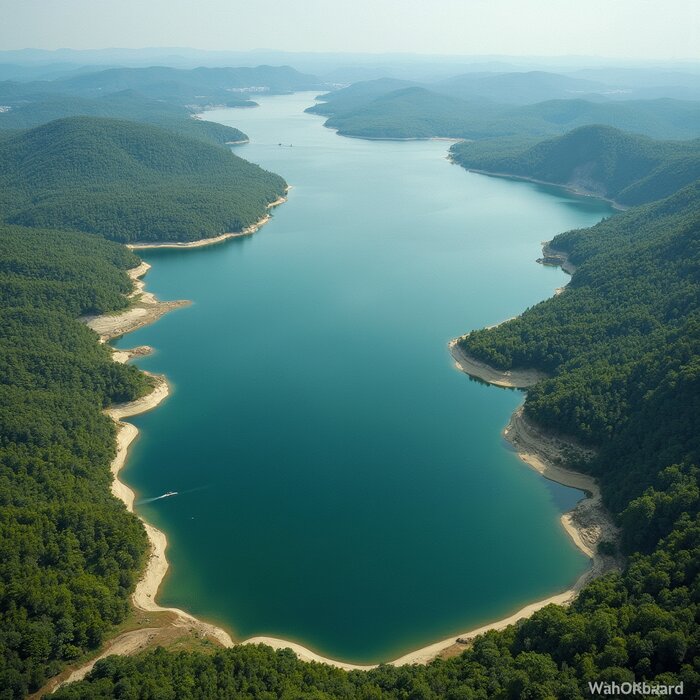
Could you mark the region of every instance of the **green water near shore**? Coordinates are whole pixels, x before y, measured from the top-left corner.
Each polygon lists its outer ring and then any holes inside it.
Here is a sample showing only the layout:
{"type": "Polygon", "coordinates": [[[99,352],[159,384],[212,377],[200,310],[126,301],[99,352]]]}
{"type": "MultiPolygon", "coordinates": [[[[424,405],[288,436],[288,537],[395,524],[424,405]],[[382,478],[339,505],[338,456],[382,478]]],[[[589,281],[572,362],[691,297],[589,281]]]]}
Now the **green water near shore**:
{"type": "Polygon", "coordinates": [[[164,299],[191,299],[193,303],[120,340],[119,347],[151,344],[157,352],[137,362],[143,369],[166,374],[174,391],[157,410],[134,419],[141,432],[122,477],[143,500],[173,490],[179,495],[138,506],[139,512],[168,535],[171,569],[158,600],[224,625],[239,639],[264,634],[297,641],[325,655],[352,662],[388,661],[410,650],[511,613],[523,605],[568,588],[589,565],[558,523],[582,494],[547,481],[522,465],[502,440],[501,431],[523,394],[482,385],[455,370],[446,346],[451,337],[502,320],[547,297],[568,279],[561,271],[536,265],[541,242],[564,230],[589,225],[612,212],[607,204],[550,188],[468,173],[445,159],[449,144],[440,141],[382,142],[345,139],[322,127],[322,119],[302,113],[311,95],[263,97],[259,109],[210,111],[207,118],[240,127],[252,140],[234,152],[285,177],[293,187],[287,203],[274,210],[273,220],[254,236],[199,250],[143,251],[151,265],[146,287],[164,299]]]}

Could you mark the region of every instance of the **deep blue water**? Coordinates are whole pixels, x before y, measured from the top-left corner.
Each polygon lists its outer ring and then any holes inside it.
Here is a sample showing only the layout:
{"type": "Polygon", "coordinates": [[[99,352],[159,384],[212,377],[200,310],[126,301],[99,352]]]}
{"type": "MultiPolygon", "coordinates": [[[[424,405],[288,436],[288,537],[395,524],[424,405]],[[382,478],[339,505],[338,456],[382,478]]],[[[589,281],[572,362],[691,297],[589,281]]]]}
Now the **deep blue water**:
{"type": "Polygon", "coordinates": [[[560,528],[559,517],[581,494],[547,481],[521,464],[501,439],[501,431],[523,394],[479,384],[455,370],[446,346],[451,337],[516,315],[566,282],[563,272],[535,264],[541,242],[566,229],[590,225],[611,212],[606,204],[540,186],[468,173],[445,159],[449,144],[440,141],[372,142],[340,137],[304,111],[310,95],[263,97],[259,109],[208,112],[207,118],[240,127],[252,140],[234,152],[284,176],[293,187],[287,203],[274,210],[273,220],[254,236],[203,249],[143,252],[153,266],[146,283],[162,299],[191,299],[194,303],[119,341],[119,347],[152,344],[157,353],[137,363],[145,369],[166,374],[174,391],[156,411],[133,419],[141,431],[123,476],[143,499],[178,490],[178,496],[140,505],[140,513],[168,534],[171,571],[159,595],[159,602],[180,607],[227,626],[237,638],[266,634],[298,641],[331,657],[360,662],[390,660],[407,651],[496,618],[568,587],[589,564],[560,528]]]}

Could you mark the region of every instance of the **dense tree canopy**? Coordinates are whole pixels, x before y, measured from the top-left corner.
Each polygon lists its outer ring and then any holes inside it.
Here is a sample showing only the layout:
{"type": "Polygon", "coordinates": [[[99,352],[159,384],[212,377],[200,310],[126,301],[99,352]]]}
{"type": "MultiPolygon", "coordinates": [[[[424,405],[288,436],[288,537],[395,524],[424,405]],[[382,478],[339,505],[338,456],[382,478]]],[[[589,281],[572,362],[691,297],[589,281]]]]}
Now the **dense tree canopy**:
{"type": "MultiPolygon", "coordinates": [[[[562,134],[579,126],[601,124],[657,138],[691,139],[700,137],[700,107],[698,102],[671,99],[612,101],[566,98],[559,86],[552,91],[536,73],[525,73],[490,77],[491,89],[473,91],[474,83],[466,76],[467,82],[457,79],[427,84],[420,84],[392,79],[383,79],[353,84],[349,87],[320,96],[321,103],[312,106],[306,111],[328,117],[325,125],[345,135],[368,138],[414,138],[449,137],[476,140],[494,137],[540,138],[562,134]],[[532,104],[510,104],[515,82],[519,92],[539,96],[543,101],[532,104]]],[[[564,76],[551,76],[560,84],[564,76]]]]}
{"type": "Polygon", "coordinates": [[[489,139],[478,142],[455,144],[450,151],[454,161],[467,168],[531,178],[549,182],[577,187],[628,205],[640,204],[664,198],[700,178],[700,139],[689,141],[656,141],[649,138],[624,133],[611,127],[593,125],[576,129],[562,136],[532,145],[532,139],[489,139]]]}
{"type": "MultiPolygon", "coordinates": [[[[252,67],[203,67],[185,69],[162,66],[109,68],[101,70],[89,70],[51,80],[39,80],[27,82],[0,81],[0,104],[14,109],[56,96],[73,96],[83,98],[100,98],[125,91],[135,91],[163,104],[184,106],[199,111],[211,105],[250,106],[256,104],[249,99],[249,95],[260,91],[272,94],[282,94],[297,90],[321,89],[322,84],[317,77],[299,72],[288,66],[261,66],[252,67]]],[[[118,116],[111,113],[103,116],[118,116]]]]}
{"type": "Polygon", "coordinates": [[[84,234],[1,226],[0,235],[0,698],[20,698],[59,670],[64,663],[99,645],[104,635],[127,611],[128,597],[144,560],[146,540],[142,526],[110,493],[109,465],[115,453],[113,424],[100,410],[110,403],[133,399],[149,389],[147,378],[132,367],[113,363],[109,348],[97,343],[96,335],[75,318],[80,314],[107,312],[124,308],[131,284],[124,270],[138,263],[138,259],[121,246],[84,234]]]}
{"type": "Polygon", "coordinates": [[[104,96],[88,98],[75,95],[59,94],[42,95],[34,101],[23,101],[6,111],[0,113],[0,130],[32,128],[62,118],[77,116],[94,116],[149,123],[159,126],[183,135],[208,141],[221,145],[233,142],[246,140],[247,136],[239,130],[222,124],[195,119],[189,110],[183,107],[156,99],[146,97],[133,90],[126,90],[104,96]]]}
{"type": "Polygon", "coordinates": [[[175,134],[155,126],[101,118],[75,117],[56,121],[0,139],[0,161],[4,165],[0,177],[0,216],[9,223],[38,228],[54,227],[95,233],[117,241],[190,241],[241,230],[253,224],[265,214],[267,205],[284,193],[286,185],[283,179],[235,156],[227,149],[175,134]]]}
{"type": "MultiPolygon", "coordinates": [[[[614,216],[589,229],[569,232],[555,237],[550,246],[566,254],[578,267],[564,293],[530,308],[520,317],[495,328],[473,332],[462,341],[462,347],[471,354],[500,368],[532,367],[547,371],[552,377],[529,390],[525,405],[526,415],[537,423],[600,449],[600,458],[588,467],[603,480],[606,501],[618,513],[647,487],[655,486],[662,469],[673,464],[698,463],[700,444],[698,436],[700,331],[700,183],[696,182],[670,198],[614,216]]],[[[642,533],[629,533],[637,541],[642,533]]]]}
{"type": "Polygon", "coordinates": [[[0,269],[0,611],[0,698],[19,698],[38,687],[66,663],[99,646],[105,634],[127,614],[129,596],[144,562],[147,541],[141,524],[111,494],[109,465],[115,452],[113,423],[101,411],[111,403],[132,400],[150,389],[150,380],[133,367],[113,363],[110,350],[77,317],[125,309],[132,284],[124,271],[140,262],[126,248],[104,240],[101,236],[125,240],[186,240],[244,228],[264,215],[267,204],[284,192],[284,180],[234,156],[229,149],[210,144],[245,137],[238,130],[189,118],[181,109],[124,92],[102,99],[50,96],[45,101],[14,113],[41,122],[51,110],[83,110],[94,114],[119,112],[167,127],[92,117],[74,117],[29,129],[0,131],[0,221],[0,269]]]}

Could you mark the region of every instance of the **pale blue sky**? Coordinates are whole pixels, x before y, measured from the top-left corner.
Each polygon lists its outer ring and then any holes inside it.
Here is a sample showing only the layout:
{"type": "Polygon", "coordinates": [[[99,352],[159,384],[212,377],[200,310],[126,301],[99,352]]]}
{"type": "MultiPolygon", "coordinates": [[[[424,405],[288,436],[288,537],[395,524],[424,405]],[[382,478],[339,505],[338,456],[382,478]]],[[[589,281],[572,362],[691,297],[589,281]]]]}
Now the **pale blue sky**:
{"type": "Polygon", "coordinates": [[[582,55],[658,59],[700,59],[700,0],[343,0],[25,0],[0,0],[0,50],[24,48],[104,48],[108,47],[185,46],[206,49],[244,50],[262,48],[296,51],[367,52],[406,52],[472,55],[483,54],[526,55],[582,55]]]}

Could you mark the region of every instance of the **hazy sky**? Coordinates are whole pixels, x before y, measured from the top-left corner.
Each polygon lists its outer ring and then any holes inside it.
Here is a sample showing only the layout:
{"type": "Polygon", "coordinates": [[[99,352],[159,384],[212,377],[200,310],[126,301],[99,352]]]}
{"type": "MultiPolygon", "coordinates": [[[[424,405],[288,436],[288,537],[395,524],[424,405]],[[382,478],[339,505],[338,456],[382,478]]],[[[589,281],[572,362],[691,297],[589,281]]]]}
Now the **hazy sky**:
{"type": "Polygon", "coordinates": [[[660,59],[700,59],[700,0],[221,0],[0,0],[0,49],[35,48],[85,48],[167,46],[187,46],[195,48],[241,50],[265,48],[295,51],[404,52],[451,54],[560,55],[584,55],[660,59]]]}

